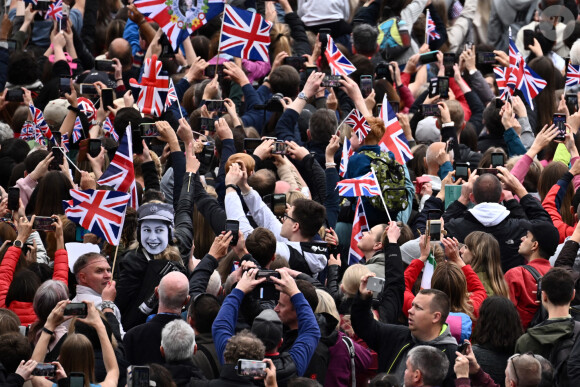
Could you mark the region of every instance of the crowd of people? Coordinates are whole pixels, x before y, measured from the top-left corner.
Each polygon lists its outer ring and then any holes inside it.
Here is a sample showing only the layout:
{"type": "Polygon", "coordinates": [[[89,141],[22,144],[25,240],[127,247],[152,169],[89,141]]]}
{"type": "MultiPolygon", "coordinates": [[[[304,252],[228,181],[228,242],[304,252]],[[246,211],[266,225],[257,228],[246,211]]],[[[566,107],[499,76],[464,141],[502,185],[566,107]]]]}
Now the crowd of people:
{"type": "Polygon", "coordinates": [[[168,27],[220,0],[158,2],[178,10],[161,25],[146,10],[155,2],[59,0],[62,16],[55,21],[40,1],[10,0],[0,24],[0,328],[0,387],[43,386],[83,387],[280,386],[580,386],[580,190],[580,86],[580,24],[576,0],[274,0],[229,0],[224,3],[260,14],[270,25],[269,61],[244,60],[219,51],[223,17],[207,20],[174,49],[168,27]],[[132,198],[122,217],[113,214],[115,204],[77,204],[79,195],[112,191],[111,174],[130,180],[132,198]],[[533,93],[517,80],[507,85],[517,49],[527,72],[544,80],[546,85],[533,93]],[[379,196],[347,195],[340,183],[355,186],[372,171],[379,196]],[[357,71],[335,78],[338,59],[327,52],[333,43],[357,71]],[[175,102],[154,90],[155,76],[168,73],[175,102]],[[351,112],[358,112],[367,129],[343,123],[351,112]],[[78,205],[86,211],[82,221],[70,209],[78,205]]]}

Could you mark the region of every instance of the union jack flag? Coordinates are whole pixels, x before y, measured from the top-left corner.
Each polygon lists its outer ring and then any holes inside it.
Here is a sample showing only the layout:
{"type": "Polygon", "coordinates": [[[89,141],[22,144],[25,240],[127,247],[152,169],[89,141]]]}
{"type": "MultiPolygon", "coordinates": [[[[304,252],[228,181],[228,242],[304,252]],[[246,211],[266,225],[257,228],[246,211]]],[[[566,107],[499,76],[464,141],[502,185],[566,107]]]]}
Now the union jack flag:
{"type": "Polygon", "coordinates": [[[69,146],[70,142],[67,133],[63,133],[61,137],[62,141],[62,145],[67,153],[69,152],[69,146]]]}
{"type": "Polygon", "coordinates": [[[344,123],[352,127],[354,131],[357,135],[359,141],[361,144],[367,135],[371,130],[370,126],[362,114],[356,108],[352,110],[344,121],[344,123]]]}
{"type": "Polygon", "coordinates": [[[83,127],[80,118],[77,116],[75,119],[75,121],[73,131],[73,143],[74,143],[78,142],[81,139],[83,131],[83,127]]]}
{"type": "Polygon", "coordinates": [[[157,56],[153,55],[152,57],[145,60],[144,70],[139,84],[133,77],[130,81],[132,88],[140,89],[137,103],[139,108],[143,114],[152,114],[157,116],[161,116],[165,107],[166,94],[169,87],[169,78],[166,72],[162,75],[162,63],[157,60],[157,56]]]}
{"type": "Polygon", "coordinates": [[[35,142],[42,146],[47,146],[47,144],[43,135],[40,129],[36,126],[34,126],[34,138],[35,142]]]}
{"type": "MultiPolygon", "coordinates": [[[[35,108],[33,104],[30,104],[29,106],[34,124],[41,132],[43,136],[53,143],[58,146],[55,142],[55,140],[50,128],[44,119],[43,112],[39,109],[35,108]]],[[[37,135],[35,131],[35,139],[37,135]]]]}
{"type": "Polygon", "coordinates": [[[339,189],[339,195],[345,197],[375,196],[382,194],[375,175],[372,171],[362,176],[350,179],[345,179],[337,183],[337,189],[339,189]]]}
{"type": "Polygon", "coordinates": [[[27,141],[28,140],[34,140],[35,138],[35,126],[33,122],[31,121],[25,121],[25,122],[21,130],[20,137],[20,139],[27,141]]]}
{"type": "Polygon", "coordinates": [[[430,11],[428,10],[427,9],[426,18],[426,29],[427,43],[428,45],[430,40],[436,40],[441,39],[441,35],[436,32],[436,26],[430,15],[430,11]]]}
{"type": "Polygon", "coordinates": [[[505,76],[506,68],[505,68],[497,66],[493,68],[495,74],[496,82],[498,89],[500,93],[500,99],[506,99],[511,90],[507,85],[507,81],[505,76]]]}
{"type": "Polygon", "coordinates": [[[79,99],[78,97],[78,109],[84,113],[87,118],[88,121],[92,123],[92,122],[96,117],[97,110],[91,100],[88,99],[84,97],[80,97],[79,99]]]}
{"type": "Polygon", "coordinates": [[[574,65],[570,63],[569,64],[567,69],[566,78],[566,87],[575,85],[580,84],[580,65],[574,65]]]}
{"type": "Polygon", "coordinates": [[[223,12],[225,0],[199,0],[195,1],[194,5],[184,16],[179,9],[180,2],[176,0],[169,2],[166,0],[135,0],[134,4],[143,15],[149,20],[155,21],[165,33],[175,51],[184,40],[190,36],[194,31],[206,24],[212,19],[223,12]]]}
{"type": "Polygon", "coordinates": [[[115,130],[113,125],[109,117],[107,117],[104,122],[103,125],[103,129],[106,134],[111,136],[114,140],[118,142],[119,141],[119,137],[115,130]]]}
{"type": "Polygon", "coordinates": [[[129,194],[117,191],[97,190],[87,190],[83,191],[73,189],[69,191],[72,198],[71,200],[63,200],[63,206],[67,218],[94,234],[105,239],[111,245],[118,245],[123,227],[127,205],[130,198],[129,194]]]}
{"type": "Polygon", "coordinates": [[[45,15],[45,19],[46,19],[50,18],[54,20],[59,21],[62,19],[63,15],[63,5],[62,0],[57,0],[59,1],[53,2],[49,5],[49,9],[46,11],[45,15]]]}
{"type": "Polygon", "coordinates": [[[547,82],[543,79],[530,68],[522,61],[521,65],[523,68],[523,74],[522,78],[517,87],[522,93],[528,104],[532,110],[534,109],[532,101],[547,85],[547,82]]]}
{"type": "Polygon", "coordinates": [[[332,38],[329,34],[328,39],[327,46],[324,52],[328,62],[333,75],[340,75],[347,76],[358,69],[340,52],[334,43],[332,38]]]}
{"type": "Polygon", "coordinates": [[[382,151],[390,151],[394,154],[395,158],[399,163],[404,164],[413,158],[413,155],[409,146],[406,138],[394,111],[388,102],[386,94],[385,94],[382,107],[380,113],[380,118],[382,118],[385,124],[386,129],[382,139],[380,140],[379,144],[382,151]]]}
{"type": "MultiPolygon", "coordinates": [[[[507,84],[510,89],[510,95],[513,95],[513,93],[520,81],[523,76],[523,70],[521,69],[521,65],[524,61],[523,57],[519,52],[515,43],[511,38],[510,34],[509,53],[509,65],[505,72],[505,77],[507,80],[507,84]]],[[[510,32],[511,34],[511,27],[510,32]]]]}
{"type": "Polygon", "coordinates": [[[219,51],[244,59],[269,62],[268,50],[270,42],[270,38],[269,31],[273,25],[256,12],[247,11],[226,5],[224,14],[219,47],[219,51]]]}
{"type": "Polygon", "coordinates": [[[172,79],[169,79],[169,87],[166,99],[165,105],[165,109],[169,108],[174,102],[178,101],[178,99],[174,85],[172,79]]]}
{"type": "Polygon", "coordinates": [[[364,257],[364,253],[358,248],[358,243],[362,238],[364,232],[368,232],[369,228],[361,198],[359,197],[357,200],[356,208],[352,230],[351,237],[349,253],[349,260],[348,264],[351,265],[359,263],[364,257]]]}
{"type": "Polygon", "coordinates": [[[346,173],[347,169],[348,163],[349,158],[354,154],[354,150],[353,150],[349,139],[345,138],[343,145],[343,147],[340,164],[339,171],[339,176],[344,177],[346,173]]]}
{"type": "Polygon", "coordinates": [[[108,168],[97,182],[98,184],[110,186],[119,191],[124,192],[131,192],[130,205],[137,210],[138,206],[137,193],[133,163],[132,139],[131,128],[128,124],[125,135],[121,141],[115,155],[108,168]]]}

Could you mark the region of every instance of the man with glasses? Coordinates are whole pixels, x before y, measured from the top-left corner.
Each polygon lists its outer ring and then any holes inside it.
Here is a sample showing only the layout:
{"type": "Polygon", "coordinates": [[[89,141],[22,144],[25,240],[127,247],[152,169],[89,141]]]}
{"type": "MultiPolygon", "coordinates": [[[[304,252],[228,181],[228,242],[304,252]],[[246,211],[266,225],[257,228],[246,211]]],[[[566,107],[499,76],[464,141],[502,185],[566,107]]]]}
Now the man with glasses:
{"type": "MultiPolygon", "coordinates": [[[[508,359],[507,366],[505,372],[505,387],[534,387],[538,386],[541,380],[541,376],[542,368],[540,362],[531,354],[515,354],[508,359]]],[[[479,386],[490,387],[494,387],[498,386],[489,375],[482,370],[477,361],[468,341],[465,354],[456,352],[456,357],[454,369],[457,378],[455,382],[455,387],[479,386]]]]}

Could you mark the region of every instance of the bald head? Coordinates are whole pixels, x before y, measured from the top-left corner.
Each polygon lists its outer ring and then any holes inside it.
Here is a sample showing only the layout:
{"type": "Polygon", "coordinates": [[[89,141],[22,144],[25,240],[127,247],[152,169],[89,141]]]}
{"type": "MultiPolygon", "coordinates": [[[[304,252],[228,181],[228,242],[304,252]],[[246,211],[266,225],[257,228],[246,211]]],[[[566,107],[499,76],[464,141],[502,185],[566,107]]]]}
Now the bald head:
{"type": "Polygon", "coordinates": [[[116,38],[110,43],[107,54],[107,58],[111,60],[116,57],[120,62],[124,71],[131,69],[133,59],[131,47],[128,41],[122,38],[116,38]]]}
{"type": "Polygon", "coordinates": [[[476,179],[473,185],[473,198],[476,204],[485,203],[485,202],[494,203],[499,203],[502,197],[502,188],[501,183],[495,175],[491,174],[483,174],[476,179]]]}
{"type": "Polygon", "coordinates": [[[171,272],[163,277],[158,286],[159,304],[159,311],[164,310],[170,310],[177,314],[189,299],[189,283],[187,278],[182,272],[171,272]]]}
{"type": "Polygon", "coordinates": [[[439,168],[439,164],[437,160],[437,156],[438,156],[441,150],[445,151],[446,142],[433,142],[427,149],[425,160],[426,168],[428,169],[428,173],[432,175],[436,175],[439,168]]]}

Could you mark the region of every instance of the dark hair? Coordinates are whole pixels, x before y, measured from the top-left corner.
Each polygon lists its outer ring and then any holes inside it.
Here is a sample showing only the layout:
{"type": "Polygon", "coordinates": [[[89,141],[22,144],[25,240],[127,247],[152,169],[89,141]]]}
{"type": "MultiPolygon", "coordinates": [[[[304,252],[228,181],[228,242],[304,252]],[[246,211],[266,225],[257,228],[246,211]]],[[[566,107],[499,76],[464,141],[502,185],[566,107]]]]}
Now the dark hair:
{"type": "Polygon", "coordinates": [[[252,256],[259,263],[262,268],[265,268],[272,260],[276,251],[276,237],[269,229],[262,227],[258,227],[252,231],[252,233],[246,238],[245,244],[248,251],[252,256]]]}
{"type": "Polygon", "coordinates": [[[507,164],[508,156],[504,149],[500,147],[489,147],[483,154],[477,167],[478,168],[490,168],[491,165],[491,161],[492,153],[501,153],[504,155],[504,159],[507,164]]]}
{"type": "Polygon", "coordinates": [[[501,108],[497,108],[495,104],[495,98],[485,107],[483,114],[483,122],[490,135],[495,138],[503,138],[503,134],[505,129],[501,121],[501,117],[499,113],[501,108]]]}
{"type": "Polygon", "coordinates": [[[322,387],[322,386],[317,380],[308,378],[306,377],[296,377],[291,380],[287,383],[287,387],[322,387]]]}
{"type": "Polygon", "coordinates": [[[154,201],[167,202],[165,195],[162,191],[154,189],[147,189],[147,190],[143,192],[142,203],[143,204],[144,204],[150,201],[154,201]]]}
{"type": "Polygon", "coordinates": [[[196,54],[203,59],[207,61],[210,59],[210,49],[211,43],[210,39],[205,36],[201,35],[197,35],[191,37],[192,44],[196,54]]]}
{"type": "Polygon", "coordinates": [[[86,267],[90,262],[97,259],[104,258],[104,256],[99,253],[94,252],[90,252],[88,253],[82,254],[82,255],[78,257],[73,266],[73,271],[72,269],[73,274],[78,275],[80,271],[86,267]]]}
{"type": "Polygon", "coordinates": [[[395,374],[391,374],[385,373],[381,373],[377,375],[376,375],[373,379],[369,381],[369,387],[399,387],[399,381],[395,374]]]}
{"type": "Polygon", "coordinates": [[[31,52],[18,50],[12,53],[9,58],[7,73],[7,81],[14,85],[22,86],[32,84],[38,80],[38,64],[31,52]]]}
{"type": "Polygon", "coordinates": [[[560,267],[553,267],[541,278],[541,288],[542,292],[546,292],[547,297],[550,302],[556,306],[562,306],[569,305],[574,294],[574,279],[568,271],[560,267]]]}
{"type": "Polygon", "coordinates": [[[207,293],[202,293],[195,298],[190,304],[188,311],[188,315],[192,318],[194,327],[200,333],[211,333],[213,323],[219,312],[221,305],[215,296],[207,293]]]}
{"type": "Polygon", "coordinates": [[[477,142],[478,139],[476,131],[472,123],[468,121],[466,125],[460,134],[460,143],[465,145],[473,151],[476,152],[478,151],[477,142]]]}
{"type": "Polygon", "coordinates": [[[223,356],[226,364],[235,364],[239,359],[262,360],[265,354],[265,347],[260,339],[248,330],[244,330],[229,339],[226,345],[223,356]]]}
{"type": "Polygon", "coordinates": [[[15,372],[22,360],[27,361],[29,360],[32,354],[32,350],[27,339],[18,332],[11,332],[0,335],[0,348],[3,348],[0,352],[0,362],[4,367],[7,374],[15,372]]]}
{"type": "Polygon", "coordinates": [[[317,202],[307,199],[296,199],[293,204],[293,211],[292,216],[296,219],[300,226],[301,235],[306,238],[312,238],[317,233],[324,223],[326,216],[326,208],[317,202]]]}
{"type": "Polygon", "coordinates": [[[327,144],[335,133],[338,125],[337,119],[334,111],[323,108],[315,111],[312,115],[309,122],[309,127],[311,139],[313,141],[327,144]]]}
{"type": "Polygon", "coordinates": [[[482,304],[479,310],[479,317],[474,329],[472,337],[474,343],[508,355],[513,354],[516,342],[523,333],[523,329],[518,311],[510,299],[499,296],[490,296],[482,304]]]}
{"type": "Polygon", "coordinates": [[[0,156],[7,156],[14,160],[16,163],[20,163],[24,161],[30,151],[30,148],[27,142],[19,138],[10,138],[2,141],[0,151],[0,156]]]}
{"type": "Polygon", "coordinates": [[[36,198],[34,210],[34,214],[38,216],[51,216],[55,214],[64,214],[64,210],[62,204],[63,200],[70,200],[70,189],[74,189],[70,181],[64,173],[60,171],[50,171],[41,178],[35,190],[36,192],[36,198]]]}
{"type": "Polygon", "coordinates": [[[269,194],[273,194],[275,190],[276,182],[276,176],[271,170],[267,169],[260,169],[262,170],[255,171],[252,175],[248,177],[248,183],[253,189],[257,191],[260,196],[262,197],[269,194]]]}
{"type": "Polygon", "coordinates": [[[132,129],[137,129],[141,121],[141,116],[140,112],[132,107],[126,107],[119,110],[116,115],[113,123],[114,127],[119,135],[119,143],[124,135],[127,125],[131,124],[132,129]]]}
{"type": "Polygon", "coordinates": [[[450,312],[450,303],[448,295],[443,292],[439,290],[433,289],[421,289],[418,294],[433,296],[429,307],[431,312],[441,312],[441,317],[440,322],[442,326],[445,322],[450,312]]]}
{"type": "Polygon", "coordinates": [[[169,370],[163,366],[155,363],[150,363],[146,365],[149,366],[149,380],[155,382],[157,387],[176,387],[176,383],[174,382],[171,374],[169,370]]]}
{"type": "Polygon", "coordinates": [[[48,156],[49,152],[45,150],[41,149],[40,149],[31,153],[24,159],[24,163],[26,168],[26,171],[29,175],[36,168],[38,164],[42,161],[48,156]]]}
{"type": "Polygon", "coordinates": [[[534,59],[529,62],[529,67],[547,82],[546,87],[540,91],[533,101],[538,108],[537,116],[536,133],[545,125],[550,125],[552,122],[553,114],[556,112],[557,104],[555,93],[556,88],[555,69],[551,59],[543,56],[534,59]]]}
{"type": "Polygon", "coordinates": [[[377,27],[369,24],[358,24],[353,28],[352,33],[352,39],[354,48],[357,53],[367,56],[372,56],[376,51],[377,47],[378,31],[377,27]]]}
{"type": "Polygon", "coordinates": [[[413,158],[407,162],[407,166],[412,178],[413,179],[426,173],[425,165],[423,161],[426,156],[426,154],[428,147],[426,144],[419,144],[412,148],[413,158]]]}
{"type": "Polygon", "coordinates": [[[540,362],[541,368],[541,378],[540,383],[537,387],[553,387],[554,368],[550,361],[538,354],[534,354],[534,357],[540,362]]]}
{"type": "MultiPolygon", "coordinates": [[[[20,178],[24,178],[25,177],[24,172],[25,174],[25,166],[24,161],[13,166],[7,185],[7,187],[11,187],[16,185],[16,183],[20,178]]],[[[3,164],[0,160],[0,165],[6,166],[3,164]]]]}
{"type": "Polygon", "coordinates": [[[287,65],[283,65],[276,68],[269,76],[269,80],[273,94],[278,93],[282,93],[285,97],[289,97],[292,99],[296,98],[299,92],[300,82],[300,76],[298,72],[294,67],[287,65]]]}
{"type": "Polygon", "coordinates": [[[12,311],[4,308],[0,308],[0,335],[7,333],[14,332],[19,333],[19,327],[21,322],[17,314],[12,311]]]}
{"type": "Polygon", "coordinates": [[[6,306],[9,307],[12,301],[33,302],[36,291],[41,284],[39,277],[33,272],[27,269],[22,269],[16,273],[11,284],[10,284],[5,301],[6,306]]]}
{"type": "MultiPolygon", "coordinates": [[[[111,42],[117,38],[123,38],[123,34],[126,26],[126,21],[121,19],[113,19],[109,24],[106,29],[105,41],[104,42],[104,47],[109,47],[109,52],[111,52],[110,47],[111,42]]],[[[124,68],[125,64],[121,62],[121,63],[124,68]]]]}
{"type": "MultiPolygon", "coordinates": [[[[28,118],[28,113],[30,113],[28,106],[18,106],[12,115],[12,119],[10,125],[14,133],[20,133],[21,130],[25,122],[28,118]]],[[[20,141],[27,142],[21,139],[20,138],[20,141]]],[[[2,151],[0,151],[0,154],[2,154],[2,151]]]]}
{"type": "MultiPolygon", "coordinates": [[[[73,320],[74,333],[83,335],[88,338],[92,345],[95,351],[102,351],[100,340],[97,332],[95,328],[77,319],[73,320]]],[[[108,339],[112,342],[112,338],[113,332],[109,323],[105,317],[101,315],[101,319],[105,327],[108,339]]]]}
{"type": "Polygon", "coordinates": [[[473,184],[473,193],[474,199],[477,204],[484,203],[497,203],[501,200],[502,188],[501,183],[497,177],[491,174],[484,174],[478,177],[473,184]]]}
{"type": "Polygon", "coordinates": [[[304,296],[313,311],[317,308],[319,301],[318,296],[316,292],[316,289],[309,281],[297,279],[296,282],[297,287],[304,296]]]}

